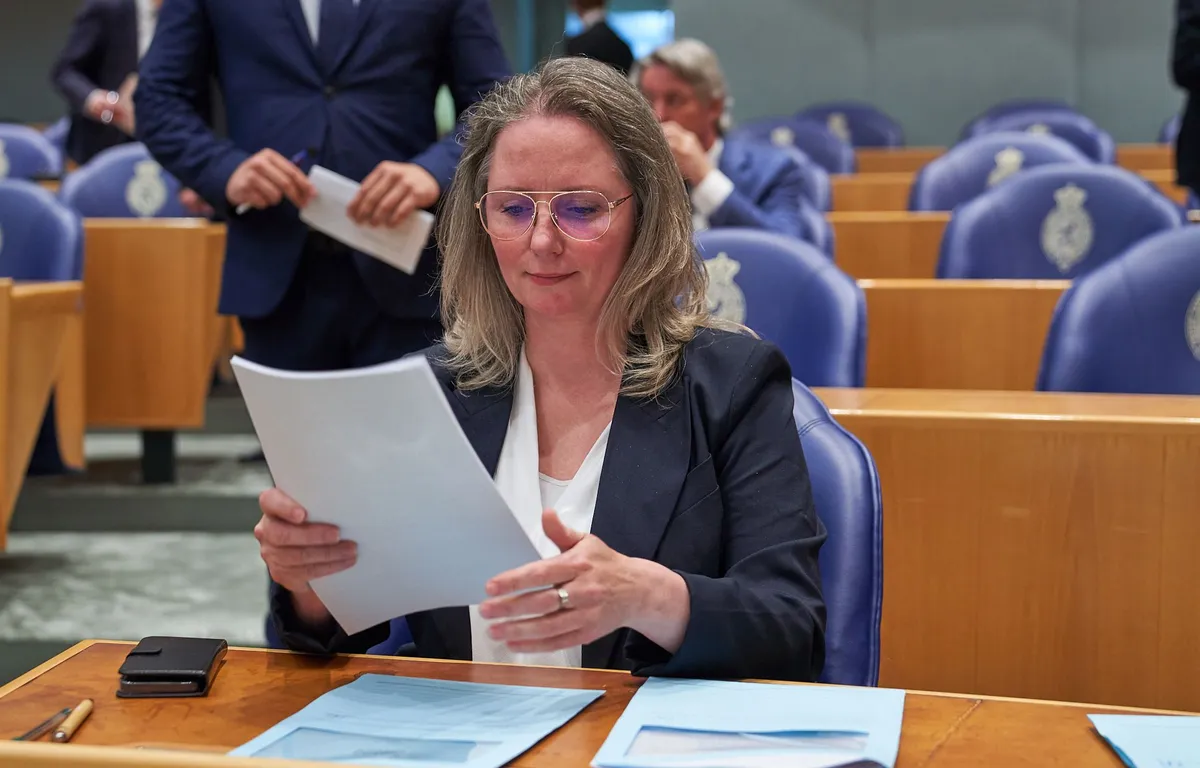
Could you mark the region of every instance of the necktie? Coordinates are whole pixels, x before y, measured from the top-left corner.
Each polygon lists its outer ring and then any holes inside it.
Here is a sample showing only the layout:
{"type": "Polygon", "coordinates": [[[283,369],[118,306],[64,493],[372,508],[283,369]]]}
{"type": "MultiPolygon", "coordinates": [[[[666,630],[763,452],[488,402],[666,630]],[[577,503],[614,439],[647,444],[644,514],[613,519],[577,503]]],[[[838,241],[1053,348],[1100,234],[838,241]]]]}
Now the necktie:
{"type": "Polygon", "coordinates": [[[353,33],[357,10],[357,5],[354,0],[320,0],[319,28],[317,46],[317,58],[322,69],[327,75],[332,73],[339,55],[350,41],[353,33]]]}

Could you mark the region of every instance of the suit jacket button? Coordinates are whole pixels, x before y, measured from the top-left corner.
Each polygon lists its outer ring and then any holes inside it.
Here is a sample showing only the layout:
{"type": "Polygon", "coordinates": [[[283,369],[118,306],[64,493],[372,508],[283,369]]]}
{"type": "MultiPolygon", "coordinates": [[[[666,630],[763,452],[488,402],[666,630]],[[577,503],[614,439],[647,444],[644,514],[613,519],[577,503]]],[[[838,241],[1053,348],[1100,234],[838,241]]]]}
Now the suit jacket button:
{"type": "Polygon", "coordinates": [[[331,85],[326,85],[323,90],[323,93],[326,100],[332,100],[336,93],[336,89],[331,85]]]}

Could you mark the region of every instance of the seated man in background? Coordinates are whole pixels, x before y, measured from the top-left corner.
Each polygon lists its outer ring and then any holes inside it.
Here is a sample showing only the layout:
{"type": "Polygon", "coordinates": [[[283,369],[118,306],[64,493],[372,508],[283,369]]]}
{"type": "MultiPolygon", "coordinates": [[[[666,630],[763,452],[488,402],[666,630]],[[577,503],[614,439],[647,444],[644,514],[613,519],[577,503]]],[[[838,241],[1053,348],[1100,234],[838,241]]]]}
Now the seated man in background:
{"type": "Polygon", "coordinates": [[[708,46],[693,39],[682,39],[660,47],[635,65],[631,78],[653,108],[688,187],[692,203],[694,228],[698,231],[712,227],[754,227],[802,238],[805,228],[800,214],[804,184],[800,169],[790,157],[771,146],[743,140],[724,140],[726,85],[718,59],[708,46]]]}

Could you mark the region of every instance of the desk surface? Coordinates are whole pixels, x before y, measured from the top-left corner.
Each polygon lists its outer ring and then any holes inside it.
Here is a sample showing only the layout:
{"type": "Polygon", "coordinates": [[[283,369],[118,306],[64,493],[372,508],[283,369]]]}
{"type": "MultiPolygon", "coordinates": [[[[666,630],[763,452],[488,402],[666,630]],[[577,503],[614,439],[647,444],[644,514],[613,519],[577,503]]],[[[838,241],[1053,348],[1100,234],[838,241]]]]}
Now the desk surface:
{"type": "MultiPolygon", "coordinates": [[[[605,689],[605,695],[571,722],[513,763],[519,766],[587,766],[640,682],[625,673],[407,660],[383,657],[347,656],[324,660],[278,652],[238,649],[231,650],[208,698],[125,700],[114,697],[118,668],[132,644],[87,640],[0,690],[0,738],[11,738],[45,718],[51,712],[90,696],[96,708],[71,744],[123,746],[168,745],[210,752],[244,743],[330,689],[367,672],[494,683],[605,689]]],[[[1137,711],[1069,704],[910,692],[906,699],[901,746],[897,766],[1029,765],[1120,766],[1120,761],[1090,727],[1087,713],[1137,711]]],[[[0,745],[0,762],[7,752],[30,751],[29,745],[0,745]]],[[[79,751],[80,757],[99,754],[94,750],[79,751]]],[[[72,748],[46,744],[44,750],[72,748]]]]}

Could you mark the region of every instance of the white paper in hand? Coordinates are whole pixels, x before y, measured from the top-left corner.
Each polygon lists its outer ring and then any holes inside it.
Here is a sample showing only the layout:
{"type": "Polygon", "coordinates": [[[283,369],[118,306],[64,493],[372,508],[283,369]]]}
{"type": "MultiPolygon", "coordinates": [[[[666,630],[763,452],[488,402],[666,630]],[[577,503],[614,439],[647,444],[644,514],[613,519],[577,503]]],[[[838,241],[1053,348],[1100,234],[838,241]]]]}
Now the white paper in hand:
{"type": "Polygon", "coordinates": [[[434,219],[434,215],[422,210],[413,211],[398,227],[374,227],[359,225],[347,216],[346,209],[361,185],[320,166],[312,166],[309,176],[317,194],[300,212],[300,219],[310,226],[349,246],[372,256],[409,274],[413,274],[427,243],[434,219]]]}
{"type": "Polygon", "coordinates": [[[477,604],[486,598],[485,585],[491,577],[541,558],[461,430],[425,357],[414,356],[370,368],[331,372],[290,372],[275,370],[235,357],[232,364],[275,484],[308,511],[310,521],[337,524],[343,539],[357,542],[358,560],[351,569],[313,581],[311,587],[349,635],[391,618],[435,608],[477,604]]]}

